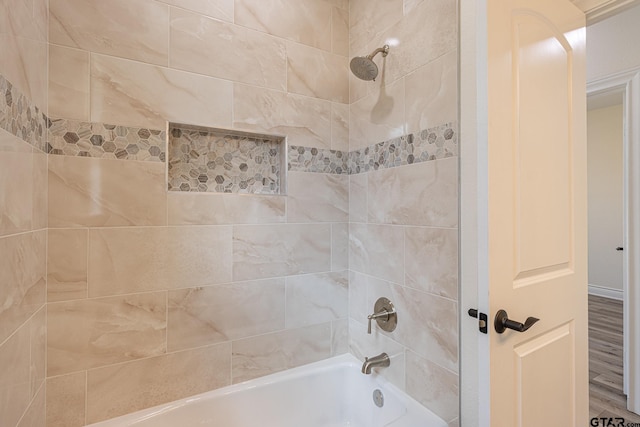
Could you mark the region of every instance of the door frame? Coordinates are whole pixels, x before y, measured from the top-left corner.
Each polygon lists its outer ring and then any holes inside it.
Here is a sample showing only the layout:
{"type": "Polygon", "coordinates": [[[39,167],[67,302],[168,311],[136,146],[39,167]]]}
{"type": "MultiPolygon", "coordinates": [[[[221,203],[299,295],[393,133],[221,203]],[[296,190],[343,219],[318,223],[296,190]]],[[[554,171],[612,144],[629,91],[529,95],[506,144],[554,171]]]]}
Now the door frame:
{"type": "Polygon", "coordinates": [[[640,68],[614,74],[587,83],[587,96],[614,91],[622,91],[623,95],[623,242],[623,302],[624,391],[627,395],[627,410],[640,414],[640,368],[630,361],[640,360],[640,330],[638,326],[640,321],[640,273],[640,249],[638,245],[640,241],[640,183],[640,68]]]}

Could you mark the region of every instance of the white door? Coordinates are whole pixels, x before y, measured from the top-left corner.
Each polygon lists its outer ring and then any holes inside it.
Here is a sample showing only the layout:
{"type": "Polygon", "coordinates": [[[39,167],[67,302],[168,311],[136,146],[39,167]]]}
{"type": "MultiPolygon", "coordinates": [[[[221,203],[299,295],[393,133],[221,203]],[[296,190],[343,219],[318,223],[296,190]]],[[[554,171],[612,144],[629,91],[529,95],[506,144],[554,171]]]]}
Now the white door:
{"type": "Polygon", "coordinates": [[[585,20],[584,15],[568,0],[487,0],[488,170],[488,207],[487,211],[490,379],[490,427],[588,426],[587,269],[585,20]],[[529,316],[541,319],[523,333],[508,329],[502,333],[495,332],[494,318],[499,310],[505,310],[511,320],[524,323],[529,316]]]}

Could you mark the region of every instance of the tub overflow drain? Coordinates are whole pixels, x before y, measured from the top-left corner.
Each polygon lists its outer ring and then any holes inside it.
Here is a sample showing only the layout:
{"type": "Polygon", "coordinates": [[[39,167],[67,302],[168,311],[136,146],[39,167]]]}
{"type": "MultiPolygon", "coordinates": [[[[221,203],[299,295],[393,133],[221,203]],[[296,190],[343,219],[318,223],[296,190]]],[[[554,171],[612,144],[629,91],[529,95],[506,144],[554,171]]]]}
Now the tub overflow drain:
{"type": "Polygon", "coordinates": [[[373,400],[376,406],[381,407],[383,407],[384,403],[384,397],[382,391],[378,389],[375,389],[373,393],[373,400]]]}

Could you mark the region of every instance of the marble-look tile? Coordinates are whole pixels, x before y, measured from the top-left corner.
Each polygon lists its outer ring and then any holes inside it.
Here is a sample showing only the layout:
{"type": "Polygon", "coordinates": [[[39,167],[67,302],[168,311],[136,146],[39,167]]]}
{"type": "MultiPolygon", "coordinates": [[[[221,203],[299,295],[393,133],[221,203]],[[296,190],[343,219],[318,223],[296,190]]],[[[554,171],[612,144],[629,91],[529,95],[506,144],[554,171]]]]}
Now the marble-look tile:
{"type": "Polygon", "coordinates": [[[369,283],[373,281],[380,281],[386,284],[388,282],[385,282],[370,276],[350,270],[349,273],[349,296],[348,300],[349,306],[349,317],[361,323],[366,323],[368,314],[373,313],[373,309],[367,305],[367,290],[370,286],[369,283]]]}
{"type": "Polygon", "coordinates": [[[110,366],[89,371],[87,381],[87,422],[92,423],[219,388],[230,385],[231,343],[224,343],[216,345],[110,366]]]}
{"type": "Polygon", "coordinates": [[[290,145],[288,152],[288,170],[294,172],[320,173],[327,174],[348,174],[349,170],[350,157],[350,153],[336,150],[290,145]]]}
{"type": "Polygon", "coordinates": [[[330,4],[320,1],[274,0],[267,2],[260,0],[235,0],[235,23],[250,28],[328,51],[331,51],[331,14],[332,8],[330,4]]]}
{"type": "Polygon", "coordinates": [[[234,18],[234,0],[158,0],[158,1],[203,15],[224,21],[233,22],[234,18]]]}
{"type": "Polygon", "coordinates": [[[33,172],[32,215],[32,223],[31,225],[33,230],[45,229],[48,225],[48,155],[36,149],[33,156],[33,172]]]}
{"type": "Polygon", "coordinates": [[[458,60],[457,51],[454,50],[419,68],[405,77],[407,133],[416,132],[421,130],[456,121],[458,113],[458,98],[457,89],[458,81],[457,64],[458,60]]]}
{"type": "Polygon", "coordinates": [[[425,228],[417,227],[406,227],[405,232],[405,285],[410,287],[454,300],[458,300],[458,229],[425,228]]]}
{"type": "Polygon", "coordinates": [[[348,10],[349,8],[349,1],[351,0],[321,0],[324,1],[330,4],[343,9],[348,10]]]}
{"type": "Polygon", "coordinates": [[[170,67],[216,77],[274,89],[285,90],[287,85],[286,62],[287,55],[285,42],[277,38],[233,24],[220,21],[176,8],[171,8],[170,67]]]}
{"type": "Polygon", "coordinates": [[[338,55],[345,56],[349,56],[349,13],[348,8],[334,7],[332,10],[332,52],[338,55]]]}
{"type": "Polygon", "coordinates": [[[448,427],[460,427],[460,420],[461,419],[457,418],[448,423],[448,427]]]}
{"type": "Polygon", "coordinates": [[[385,29],[397,22],[400,21],[403,15],[403,0],[391,0],[377,1],[374,7],[372,7],[370,0],[350,0],[349,15],[349,21],[350,25],[349,30],[351,46],[352,50],[350,55],[366,55],[370,52],[364,53],[354,52],[358,46],[362,46],[374,38],[385,29]]]}
{"type": "Polygon", "coordinates": [[[349,331],[348,327],[350,319],[346,318],[331,321],[332,334],[331,341],[331,357],[335,356],[348,353],[349,351],[349,331]]]}
{"type": "Polygon", "coordinates": [[[433,226],[442,227],[456,227],[458,220],[458,157],[431,161],[395,168],[379,170],[368,174],[368,218],[370,222],[392,224],[433,226]]]}
{"type": "Polygon", "coordinates": [[[286,197],[261,195],[208,194],[171,192],[168,196],[168,219],[169,225],[207,225],[240,224],[283,223],[286,219],[286,197]]]}
{"type": "Polygon", "coordinates": [[[47,354],[47,375],[54,376],[166,353],[166,294],[162,292],[54,303],[48,303],[47,354]]]}
{"type": "Polygon", "coordinates": [[[297,329],[291,329],[260,336],[234,341],[232,345],[232,380],[234,384],[317,361],[330,357],[331,351],[331,322],[297,329]]]}
{"type": "Polygon", "coordinates": [[[348,222],[349,196],[349,179],[348,175],[310,173],[289,171],[288,178],[287,216],[289,222],[299,223],[306,222],[348,222]]]}
{"type": "Polygon", "coordinates": [[[46,231],[39,231],[0,238],[0,257],[7,268],[0,269],[0,293],[3,297],[3,303],[0,307],[0,342],[4,341],[9,336],[38,310],[44,305],[46,297],[46,231]]]}
{"type": "Polygon", "coordinates": [[[259,88],[236,83],[234,87],[233,113],[234,121],[234,128],[282,135],[286,135],[288,145],[297,145],[320,148],[331,148],[331,102],[278,91],[259,88]]]}
{"type": "Polygon", "coordinates": [[[32,228],[34,181],[33,177],[33,149],[30,145],[0,128],[0,187],[4,189],[0,193],[0,204],[2,208],[0,215],[0,236],[27,231],[32,228]]]}
{"type": "Polygon", "coordinates": [[[90,231],[89,250],[89,293],[91,297],[155,290],[162,290],[192,287],[231,282],[231,226],[191,226],[189,227],[165,227],[106,229],[94,229],[90,231]]]}
{"type": "MultiPolygon", "coordinates": [[[[456,49],[457,43],[457,2],[453,0],[429,0],[420,3],[407,15],[390,27],[382,31],[381,27],[371,39],[371,43],[378,47],[393,40],[393,45],[389,54],[385,59],[385,72],[381,79],[382,83],[389,83],[401,78],[409,73],[443,55],[456,49]]],[[[402,0],[398,1],[402,8],[402,0]]]]}
{"type": "Polygon", "coordinates": [[[332,272],[347,270],[349,267],[349,223],[334,223],[331,227],[331,270],[332,272]]]}
{"type": "Polygon", "coordinates": [[[152,64],[167,65],[168,59],[168,40],[169,6],[150,0],[139,0],[135,2],[124,0],[114,0],[107,2],[96,0],[50,0],[49,39],[51,43],[114,56],[132,59],[152,64]]]}
{"type": "Polygon", "coordinates": [[[350,228],[350,246],[349,255],[350,269],[382,279],[402,284],[404,279],[403,267],[404,261],[404,230],[399,227],[384,225],[351,223],[350,228]]]}
{"type": "Polygon", "coordinates": [[[46,427],[46,411],[45,388],[43,384],[38,390],[36,395],[33,399],[27,410],[17,426],[18,427],[46,427]]]}
{"type": "Polygon", "coordinates": [[[351,151],[366,147],[370,145],[401,136],[406,133],[405,114],[405,87],[404,80],[400,80],[390,85],[378,87],[375,91],[350,105],[350,136],[349,147],[351,151]]]}
{"type": "Polygon", "coordinates": [[[47,311],[44,306],[29,320],[30,340],[30,356],[31,398],[33,399],[41,388],[45,381],[46,373],[46,350],[47,344],[46,340],[47,326],[47,311]]]}
{"type": "Polygon", "coordinates": [[[348,271],[324,273],[297,276],[286,277],[286,328],[291,329],[316,324],[328,322],[347,317],[348,313],[348,304],[347,300],[349,294],[348,271]]]}
{"type": "Polygon", "coordinates": [[[27,323],[21,327],[7,340],[0,347],[0,411],[3,425],[12,426],[16,425],[31,401],[30,360],[30,331],[29,324],[27,323]]]}
{"type": "Polygon", "coordinates": [[[42,111],[46,111],[47,103],[47,67],[48,47],[47,42],[0,32],[0,73],[17,88],[42,111]]]}
{"type": "Polygon", "coordinates": [[[350,319],[349,324],[349,351],[357,358],[364,361],[365,357],[373,357],[383,352],[387,353],[391,361],[390,366],[385,368],[374,368],[373,371],[392,382],[396,386],[402,390],[405,390],[405,351],[404,347],[393,340],[383,335],[376,330],[372,330],[372,334],[367,334],[367,321],[361,322],[350,319]]]}
{"type": "Polygon", "coordinates": [[[349,99],[348,76],[348,59],[343,56],[337,55],[297,43],[287,42],[287,92],[294,93],[336,102],[347,103],[349,99]]]}
{"type": "Polygon", "coordinates": [[[156,225],[166,225],[166,202],[165,165],[162,163],[125,161],[63,156],[49,156],[49,226],[54,227],[156,225]]]}
{"type": "Polygon", "coordinates": [[[412,350],[420,356],[440,365],[454,372],[458,372],[458,315],[456,302],[402,286],[378,281],[372,282],[368,289],[368,307],[373,307],[377,298],[384,295],[392,301],[402,321],[399,321],[396,330],[391,333],[382,331],[376,327],[377,331],[393,339],[412,350]]]}
{"type": "Polygon", "coordinates": [[[340,103],[331,103],[331,148],[334,150],[338,150],[348,152],[349,150],[349,105],[340,103]]]}
{"type": "Polygon", "coordinates": [[[403,11],[404,15],[407,15],[421,3],[425,0],[403,0],[403,11]]]}
{"type": "Polygon", "coordinates": [[[87,298],[88,234],[88,229],[48,229],[47,285],[47,300],[51,302],[87,298]]]}
{"type": "Polygon", "coordinates": [[[412,351],[406,351],[406,392],[423,405],[432,411],[441,418],[446,421],[450,421],[459,416],[459,382],[458,375],[426,359],[422,358],[412,351]]]}
{"type": "Polygon", "coordinates": [[[329,271],[331,266],[331,257],[330,224],[288,224],[284,225],[245,225],[233,227],[233,281],[245,280],[329,271]]]}
{"type": "Polygon", "coordinates": [[[90,53],[87,51],[50,44],[49,49],[49,82],[48,87],[49,93],[48,116],[86,121],[90,120],[90,53]]]}
{"type": "Polygon", "coordinates": [[[367,222],[368,218],[367,202],[368,186],[368,175],[366,174],[349,175],[350,184],[349,189],[349,222],[367,222]]]}
{"type": "Polygon", "coordinates": [[[162,67],[95,54],[91,56],[91,121],[158,129],[163,129],[168,121],[206,126],[216,126],[228,128],[232,126],[232,105],[233,83],[220,79],[162,67]]]}
{"type": "Polygon", "coordinates": [[[68,427],[81,427],[85,425],[86,378],[86,371],[82,371],[66,375],[47,378],[46,385],[46,404],[47,408],[46,415],[47,427],[63,426],[68,427]]]}
{"type": "Polygon", "coordinates": [[[229,284],[169,291],[168,324],[168,352],[239,339],[284,329],[285,323],[285,279],[268,279],[254,282],[241,282],[229,284]]]}

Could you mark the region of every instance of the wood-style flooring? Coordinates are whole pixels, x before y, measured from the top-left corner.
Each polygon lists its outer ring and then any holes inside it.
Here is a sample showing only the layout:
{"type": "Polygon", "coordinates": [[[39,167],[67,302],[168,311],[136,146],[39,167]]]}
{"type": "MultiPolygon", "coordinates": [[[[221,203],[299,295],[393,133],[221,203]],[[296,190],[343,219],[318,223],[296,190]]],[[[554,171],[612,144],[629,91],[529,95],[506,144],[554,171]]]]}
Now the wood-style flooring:
{"type": "Polygon", "coordinates": [[[626,411],[626,398],[623,392],[623,306],[621,301],[589,295],[589,351],[590,417],[621,417],[625,419],[625,426],[629,422],[640,423],[640,415],[626,411]]]}

